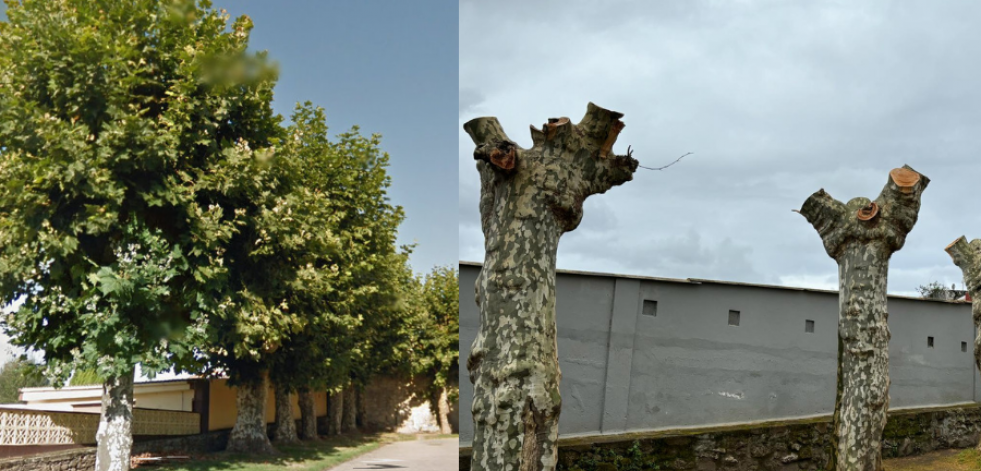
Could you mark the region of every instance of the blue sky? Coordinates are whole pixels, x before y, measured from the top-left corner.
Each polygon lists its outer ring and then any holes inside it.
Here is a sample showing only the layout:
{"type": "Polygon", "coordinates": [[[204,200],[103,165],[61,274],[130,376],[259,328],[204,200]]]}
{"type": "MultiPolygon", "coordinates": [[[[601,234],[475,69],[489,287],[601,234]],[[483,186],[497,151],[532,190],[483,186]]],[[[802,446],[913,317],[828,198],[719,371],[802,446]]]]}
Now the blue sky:
{"type": "MultiPolygon", "coordinates": [[[[348,130],[357,123],[364,134],[382,133],[382,148],[391,155],[392,201],[404,207],[407,217],[400,229],[399,244],[418,243],[411,260],[415,272],[427,272],[435,265],[457,265],[457,205],[458,49],[458,3],[454,0],[418,0],[411,2],[360,2],[352,0],[274,2],[258,0],[214,0],[215,8],[226,8],[233,18],[246,13],[254,22],[250,45],[257,50],[268,50],[272,59],[280,64],[280,76],[273,107],[287,119],[296,103],[308,100],[325,109],[332,134],[348,130]]],[[[6,6],[0,2],[0,19],[5,19],[6,6]]]]}

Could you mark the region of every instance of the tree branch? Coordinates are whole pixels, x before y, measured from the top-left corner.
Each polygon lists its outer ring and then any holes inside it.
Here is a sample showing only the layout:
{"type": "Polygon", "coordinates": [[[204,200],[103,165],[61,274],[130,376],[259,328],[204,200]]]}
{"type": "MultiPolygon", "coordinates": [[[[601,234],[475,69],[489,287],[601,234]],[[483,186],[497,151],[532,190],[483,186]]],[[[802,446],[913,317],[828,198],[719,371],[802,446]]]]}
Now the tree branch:
{"type": "MultiPolygon", "coordinates": [[[[688,152],[678,158],[674,161],[664,166],[655,168],[647,167],[638,165],[638,168],[642,168],[650,170],[656,170],[658,171],[663,170],[677,163],[687,156],[693,154],[693,152],[688,152]]],[[[631,152],[632,153],[628,145],[628,151],[627,155],[631,157],[631,152]]]]}

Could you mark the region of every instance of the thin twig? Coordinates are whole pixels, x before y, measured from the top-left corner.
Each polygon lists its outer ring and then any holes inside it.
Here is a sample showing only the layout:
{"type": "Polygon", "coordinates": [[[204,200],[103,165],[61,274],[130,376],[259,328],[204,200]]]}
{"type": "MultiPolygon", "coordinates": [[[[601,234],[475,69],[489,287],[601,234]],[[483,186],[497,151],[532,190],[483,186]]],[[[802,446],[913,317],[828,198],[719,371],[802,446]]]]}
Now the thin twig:
{"type": "MultiPolygon", "coordinates": [[[[639,168],[642,168],[650,170],[662,170],[667,168],[677,163],[687,156],[693,154],[693,152],[688,152],[669,164],[661,167],[656,168],[646,167],[638,165],[639,168]]],[[[629,153],[629,148],[628,151],[629,153]]]]}

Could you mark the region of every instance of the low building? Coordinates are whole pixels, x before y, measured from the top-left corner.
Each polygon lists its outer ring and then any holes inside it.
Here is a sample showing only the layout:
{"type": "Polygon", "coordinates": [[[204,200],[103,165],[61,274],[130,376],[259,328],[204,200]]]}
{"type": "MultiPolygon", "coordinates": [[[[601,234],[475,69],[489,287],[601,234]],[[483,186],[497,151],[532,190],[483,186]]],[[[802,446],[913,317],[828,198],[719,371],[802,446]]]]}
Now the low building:
{"type": "MultiPolygon", "coordinates": [[[[101,385],[84,386],[23,388],[20,394],[21,404],[0,404],[0,456],[18,456],[60,449],[94,445],[100,414],[103,389],[101,385]]],[[[224,378],[190,378],[137,382],[134,386],[134,413],[133,434],[136,441],[162,438],[203,434],[228,430],[234,426],[237,414],[236,389],[224,378]]],[[[424,393],[424,380],[389,377],[380,377],[370,383],[364,390],[364,406],[359,418],[363,430],[409,433],[437,432],[439,428],[424,393]]],[[[327,414],[329,397],[325,391],[314,392],[315,414],[323,425],[327,414]]],[[[266,421],[271,425],[275,420],[275,393],[271,386],[267,394],[266,421]]],[[[298,420],[301,412],[295,395],[293,401],[293,416],[298,420]]],[[[459,420],[455,410],[450,420],[459,420]]]]}

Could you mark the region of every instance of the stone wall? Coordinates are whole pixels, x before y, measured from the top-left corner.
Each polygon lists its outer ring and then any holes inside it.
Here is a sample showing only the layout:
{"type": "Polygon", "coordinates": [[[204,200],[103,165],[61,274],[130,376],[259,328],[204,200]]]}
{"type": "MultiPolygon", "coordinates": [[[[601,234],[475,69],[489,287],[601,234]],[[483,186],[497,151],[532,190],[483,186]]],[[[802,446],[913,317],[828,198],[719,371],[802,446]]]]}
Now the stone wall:
{"type": "MultiPolygon", "coordinates": [[[[560,437],[613,435],[659,429],[675,429],[809,417],[833,414],[836,388],[838,292],[688,279],[677,280],[558,270],[556,281],[557,339],[561,374],[562,411],[559,423],[560,437]]],[[[969,304],[888,296],[890,341],[889,345],[890,407],[897,408],[948,406],[981,401],[973,352],[974,332],[969,304]]],[[[460,305],[460,355],[465,362],[480,322],[473,289],[480,267],[460,262],[460,305]]],[[[473,435],[470,407],[474,396],[467,369],[460,367],[460,444],[469,445],[473,435]]]]}
{"type": "Polygon", "coordinates": [[[0,460],[0,471],[66,471],[95,469],[95,448],[83,448],[64,451],[45,453],[27,457],[21,457],[9,458],[0,460]]]}
{"type": "MultiPolygon", "coordinates": [[[[424,392],[428,381],[424,378],[411,379],[385,376],[373,379],[365,389],[364,397],[363,426],[366,431],[393,431],[401,433],[422,433],[439,431],[437,419],[424,392]]],[[[450,416],[451,425],[454,431],[458,430],[459,418],[458,408],[454,408],[455,413],[450,416]]]]}
{"type": "MultiPolygon", "coordinates": [[[[560,439],[558,471],[606,471],[655,469],[650,465],[655,464],[662,470],[733,471],[789,471],[826,469],[830,456],[832,425],[830,416],[803,420],[750,424],[709,428],[560,439]]],[[[977,444],[981,435],[981,408],[977,405],[970,406],[891,411],[884,434],[883,454],[885,458],[911,456],[939,449],[972,447],[977,444]]],[[[460,470],[469,469],[469,449],[461,449],[460,470]]]]}

